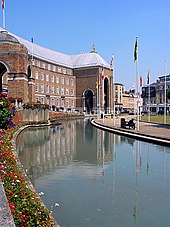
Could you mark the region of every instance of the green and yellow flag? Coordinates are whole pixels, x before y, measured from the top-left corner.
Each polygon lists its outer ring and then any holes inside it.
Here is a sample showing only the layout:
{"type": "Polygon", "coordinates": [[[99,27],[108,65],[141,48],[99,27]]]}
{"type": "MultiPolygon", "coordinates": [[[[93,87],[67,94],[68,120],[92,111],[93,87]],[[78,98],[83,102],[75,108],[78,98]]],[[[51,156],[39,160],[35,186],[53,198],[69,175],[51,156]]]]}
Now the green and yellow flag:
{"type": "Polygon", "coordinates": [[[135,47],[134,52],[134,62],[136,62],[138,57],[138,38],[136,37],[135,47]]]}

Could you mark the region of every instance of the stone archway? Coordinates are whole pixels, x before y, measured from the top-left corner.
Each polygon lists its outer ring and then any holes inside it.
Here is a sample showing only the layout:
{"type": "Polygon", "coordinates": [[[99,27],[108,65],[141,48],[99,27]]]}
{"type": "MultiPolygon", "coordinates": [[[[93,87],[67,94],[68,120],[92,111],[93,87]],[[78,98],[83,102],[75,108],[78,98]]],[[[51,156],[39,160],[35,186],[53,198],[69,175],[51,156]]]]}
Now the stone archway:
{"type": "Polygon", "coordinates": [[[109,82],[107,77],[105,77],[104,82],[104,110],[106,114],[108,112],[109,102],[109,82]]]}
{"type": "Polygon", "coordinates": [[[88,89],[89,90],[86,90],[84,94],[85,98],[85,105],[88,115],[93,109],[93,92],[92,91],[88,89]]]}
{"type": "Polygon", "coordinates": [[[5,81],[4,83],[3,77],[5,73],[6,71],[7,73],[7,69],[5,65],[1,62],[0,63],[0,93],[2,93],[3,89],[7,89],[7,85],[5,81]]]}

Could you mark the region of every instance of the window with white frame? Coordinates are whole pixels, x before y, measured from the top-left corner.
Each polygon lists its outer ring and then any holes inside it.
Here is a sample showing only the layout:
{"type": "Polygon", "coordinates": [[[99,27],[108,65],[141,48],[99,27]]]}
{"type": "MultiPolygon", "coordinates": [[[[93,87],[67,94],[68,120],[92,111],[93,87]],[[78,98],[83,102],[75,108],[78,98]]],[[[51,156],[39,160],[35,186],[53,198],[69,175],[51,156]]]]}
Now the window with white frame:
{"type": "Polygon", "coordinates": [[[39,100],[38,96],[37,98],[36,96],[36,102],[40,101],[39,100]]]}
{"type": "Polygon", "coordinates": [[[64,84],[64,78],[62,76],[61,80],[61,84],[64,84]]]}
{"type": "Polygon", "coordinates": [[[44,97],[41,98],[41,103],[44,104],[44,97]]]}
{"type": "Polygon", "coordinates": [[[48,70],[51,70],[51,64],[48,64],[48,70]]]}
{"type": "Polygon", "coordinates": [[[74,89],[71,89],[71,95],[74,95],[74,89]]]}
{"type": "Polygon", "coordinates": [[[51,104],[54,105],[54,98],[51,99],[51,104]]]}
{"type": "Polygon", "coordinates": [[[57,87],[56,89],[56,93],[58,96],[59,92],[59,87],[57,87]]]}
{"type": "Polygon", "coordinates": [[[44,84],[41,84],[41,93],[44,93],[44,84]]]}
{"type": "Polygon", "coordinates": [[[66,78],[66,85],[69,85],[69,80],[70,79],[66,78]]]}
{"type": "Polygon", "coordinates": [[[52,75],[51,78],[51,82],[54,83],[54,75],[52,75]]]}
{"type": "Polygon", "coordinates": [[[59,107],[59,98],[57,98],[56,102],[56,106],[59,107]]]}
{"type": "Polygon", "coordinates": [[[36,83],[35,91],[38,92],[39,90],[39,85],[40,84],[36,83]]]}
{"type": "Polygon", "coordinates": [[[72,78],[71,80],[71,86],[75,85],[74,84],[74,80],[72,78]]]}
{"type": "Polygon", "coordinates": [[[50,85],[46,84],[46,93],[49,93],[49,86],[50,85]]]}
{"type": "Polygon", "coordinates": [[[71,75],[71,70],[70,69],[66,70],[68,71],[68,75],[71,75]]]}
{"type": "Polygon", "coordinates": [[[35,73],[35,77],[38,81],[38,71],[36,71],[35,73]]]}
{"type": "Polygon", "coordinates": [[[62,99],[61,102],[62,107],[64,107],[64,99],[62,99]]]}
{"type": "Polygon", "coordinates": [[[74,108],[74,100],[72,100],[72,108],[74,108]]]}
{"type": "Polygon", "coordinates": [[[58,67],[58,72],[61,73],[61,67],[58,67]]]}
{"type": "Polygon", "coordinates": [[[61,90],[61,95],[64,95],[64,87],[62,87],[61,90]]]}
{"type": "Polygon", "coordinates": [[[54,94],[54,86],[51,86],[51,93],[54,94]]]}
{"type": "Polygon", "coordinates": [[[59,78],[60,77],[56,76],[56,83],[59,83],[59,78]]]}
{"type": "Polygon", "coordinates": [[[41,61],[37,60],[37,66],[40,67],[40,62],[41,61]]]}
{"type": "Polygon", "coordinates": [[[63,74],[66,74],[66,68],[63,68],[63,74]]]}
{"type": "Polygon", "coordinates": [[[53,71],[56,72],[56,67],[57,66],[53,65],[53,71]]]}
{"type": "Polygon", "coordinates": [[[69,90],[70,89],[66,88],[66,95],[69,95],[69,90]]]}
{"type": "Polygon", "coordinates": [[[42,68],[45,69],[45,62],[42,63],[42,68]]]}
{"type": "Polygon", "coordinates": [[[66,108],[69,108],[69,102],[70,101],[66,100],[66,108]]]}
{"type": "Polygon", "coordinates": [[[41,72],[41,79],[43,82],[44,78],[44,74],[45,73],[41,72]]]}
{"type": "Polygon", "coordinates": [[[46,74],[46,81],[49,81],[49,76],[50,75],[46,74]]]}

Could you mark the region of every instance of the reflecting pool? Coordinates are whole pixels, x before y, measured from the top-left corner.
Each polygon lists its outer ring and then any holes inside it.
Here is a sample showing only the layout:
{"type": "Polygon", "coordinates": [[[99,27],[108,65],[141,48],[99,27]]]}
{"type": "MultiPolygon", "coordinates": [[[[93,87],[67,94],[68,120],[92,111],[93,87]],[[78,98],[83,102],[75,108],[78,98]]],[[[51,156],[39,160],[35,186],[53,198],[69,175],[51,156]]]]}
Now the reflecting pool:
{"type": "Polygon", "coordinates": [[[36,190],[44,193],[41,197],[48,209],[53,211],[53,216],[57,221],[61,227],[130,227],[134,226],[139,227],[170,227],[170,148],[143,142],[102,131],[90,125],[90,121],[87,119],[65,122],[59,126],[39,128],[31,128],[21,133],[17,140],[17,149],[20,159],[36,190]]]}

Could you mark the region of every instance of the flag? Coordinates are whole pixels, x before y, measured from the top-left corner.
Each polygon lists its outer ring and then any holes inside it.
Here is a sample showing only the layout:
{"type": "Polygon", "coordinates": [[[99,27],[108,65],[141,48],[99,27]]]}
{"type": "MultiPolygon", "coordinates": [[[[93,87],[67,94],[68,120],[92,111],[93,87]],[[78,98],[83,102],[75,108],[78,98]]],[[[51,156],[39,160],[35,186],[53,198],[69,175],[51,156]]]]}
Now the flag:
{"type": "Polygon", "coordinates": [[[102,66],[102,80],[104,80],[104,66],[102,66]]]}
{"type": "Polygon", "coordinates": [[[2,9],[6,8],[5,7],[5,0],[2,0],[2,9]]]}
{"type": "Polygon", "coordinates": [[[96,89],[98,89],[98,81],[96,79],[96,89]]]}
{"type": "Polygon", "coordinates": [[[138,40],[136,36],[135,48],[134,51],[134,61],[135,63],[138,57],[138,40]]]}
{"type": "Polygon", "coordinates": [[[142,76],[140,76],[140,87],[142,87],[142,76]]]}
{"type": "Polygon", "coordinates": [[[151,83],[150,82],[150,70],[148,70],[147,80],[147,84],[151,83]]]}
{"type": "Polygon", "coordinates": [[[110,69],[114,68],[113,67],[114,55],[112,53],[112,58],[110,64],[110,69]]]}

